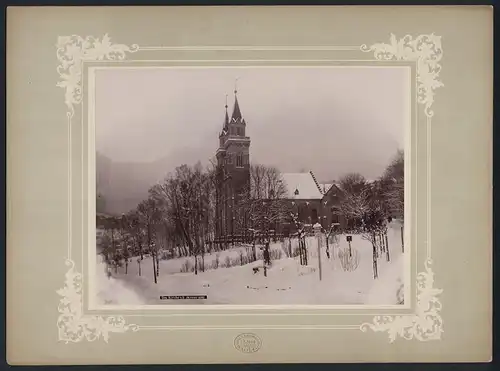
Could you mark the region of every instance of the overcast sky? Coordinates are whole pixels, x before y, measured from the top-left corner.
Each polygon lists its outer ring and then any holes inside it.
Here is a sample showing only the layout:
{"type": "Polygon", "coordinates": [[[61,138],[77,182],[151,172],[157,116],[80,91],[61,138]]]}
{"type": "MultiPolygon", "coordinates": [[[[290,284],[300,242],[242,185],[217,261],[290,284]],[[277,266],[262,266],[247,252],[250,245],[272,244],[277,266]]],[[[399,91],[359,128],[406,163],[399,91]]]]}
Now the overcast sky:
{"type": "Polygon", "coordinates": [[[194,158],[204,160],[213,157],[218,146],[218,135],[223,125],[225,98],[228,94],[229,115],[234,103],[234,88],[236,77],[240,107],[247,124],[247,135],[251,137],[250,162],[277,166],[283,172],[313,170],[320,179],[336,179],[346,172],[357,171],[369,178],[378,177],[399,147],[403,148],[405,123],[408,119],[409,69],[401,67],[372,67],[246,68],[171,68],[115,69],[97,70],[96,78],[96,149],[116,162],[150,162],[169,156],[176,156],[178,164],[192,162],[194,158]]]}

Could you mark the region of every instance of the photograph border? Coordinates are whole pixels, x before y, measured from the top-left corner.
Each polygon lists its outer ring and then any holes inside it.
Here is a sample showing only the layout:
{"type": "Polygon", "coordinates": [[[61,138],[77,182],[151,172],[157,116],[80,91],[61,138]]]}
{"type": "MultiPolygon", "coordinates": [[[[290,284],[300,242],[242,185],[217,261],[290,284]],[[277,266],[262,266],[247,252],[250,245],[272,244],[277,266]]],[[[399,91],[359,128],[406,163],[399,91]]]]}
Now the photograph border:
{"type": "MultiPolygon", "coordinates": [[[[431,232],[431,124],[434,113],[432,107],[435,96],[434,90],[444,85],[438,79],[441,68],[440,62],[442,57],[441,37],[432,34],[420,35],[414,38],[409,34],[400,39],[391,34],[389,43],[376,43],[369,46],[365,44],[358,46],[301,47],[271,46],[262,47],[228,46],[215,46],[171,47],[161,46],[139,47],[136,43],[130,46],[111,43],[109,36],[105,35],[101,38],[73,36],[59,37],[57,45],[57,58],[60,64],[57,68],[60,80],[56,85],[65,89],[65,103],[67,107],[68,145],[68,248],[65,262],[68,268],[64,287],[56,291],[61,297],[58,308],[59,316],[57,323],[60,341],[67,342],[91,341],[102,338],[106,343],[111,333],[145,330],[176,329],[235,329],[234,326],[221,327],[217,326],[190,327],[182,326],[145,326],[125,323],[125,315],[89,315],[85,313],[83,294],[83,275],[76,269],[72,254],[73,239],[71,221],[73,217],[72,206],[72,126],[76,106],[83,104],[83,74],[85,62],[110,61],[124,61],[128,55],[140,51],[154,52],[163,50],[200,51],[262,51],[267,50],[298,51],[358,51],[362,53],[373,53],[375,61],[413,62],[416,66],[416,104],[423,106],[426,125],[426,229],[424,270],[417,272],[414,313],[391,315],[376,315],[372,321],[354,325],[323,326],[264,326],[265,329],[353,329],[364,331],[387,332],[391,343],[397,338],[412,339],[423,341],[441,339],[443,321],[440,314],[441,308],[440,296],[442,289],[434,288],[434,273],[432,269],[431,232]]],[[[405,175],[410,164],[405,160],[405,175]]],[[[83,208],[84,196],[81,200],[83,208]]]]}

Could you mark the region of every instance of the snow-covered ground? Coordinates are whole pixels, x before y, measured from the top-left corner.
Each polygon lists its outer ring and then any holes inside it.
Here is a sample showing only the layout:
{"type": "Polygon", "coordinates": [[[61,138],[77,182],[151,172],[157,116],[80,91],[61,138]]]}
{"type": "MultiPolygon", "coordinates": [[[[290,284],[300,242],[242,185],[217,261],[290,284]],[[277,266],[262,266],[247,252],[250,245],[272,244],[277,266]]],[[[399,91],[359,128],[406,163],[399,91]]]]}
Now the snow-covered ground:
{"type": "MultiPolygon", "coordinates": [[[[276,258],[264,277],[262,259],[246,264],[245,257],[252,252],[250,246],[237,247],[205,256],[205,272],[199,271],[196,276],[190,269],[194,264],[194,257],[160,260],[160,272],[157,285],[153,279],[153,263],[151,257],[145,257],[141,264],[141,277],[138,273],[139,267],[136,258],[131,259],[126,275],[124,266],[119,268],[117,273],[112,269],[112,277],[108,278],[104,264],[99,263],[97,269],[99,276],[97,280],[98,300],[100,304],[130,305],[145,304],[183,305],[190,304],[221,304],[302,305],[379,304],[391,305],[400,303],[402,298],[403,260],[400,229],[398,223],[393,223],[388,234],[390,257],[390,262],[386,262],[386,254],[382,253],[377,260],[378,268],[378,279],[373,279],[372,244],[358,235],[354,235],[351,243],[353,255],[359,257],[359,264],[356,270],[346,271],[342,268],[339,250],[348,255],[348,244],[345,236],[339,236],[339,240],[329,260],[326,255],[324,238],[321,249],[322,276],[320,281],[318,262],[318,245],[315,237],[307,237],[308,266],[300,265],[299,257],[287,257],[288,241],[284,245],[279,242],[271,245],[272,255],[276,258]],[[161,295],[206,295],[208,299],[172,300],[160,300],[161,295]],[[240,266],[242,255],[245,264],[240,266]],[[260,268],[256,274],[253,268],[260,268]]],[[[297,246],[297,241],[292,241],[292,247],[297,246]]]]}
{"type": "Polygon", "coordinates": [[[144,300],[131,288],[126,285],[122,280],[107,275],[108,270],[105,263],[98,257],[96,268],[97,304],[100,305],[111,304],[115,305],[119,304],[138,305],[144,304],[144,300]]]}

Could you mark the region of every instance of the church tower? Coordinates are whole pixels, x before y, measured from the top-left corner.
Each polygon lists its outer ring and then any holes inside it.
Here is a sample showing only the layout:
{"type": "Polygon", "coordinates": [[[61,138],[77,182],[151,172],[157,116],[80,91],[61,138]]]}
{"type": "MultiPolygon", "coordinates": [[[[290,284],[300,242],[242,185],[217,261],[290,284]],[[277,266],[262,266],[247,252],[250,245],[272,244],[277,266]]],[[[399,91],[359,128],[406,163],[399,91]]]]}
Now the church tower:
{"type": "Polygon", "coordinates": [[[240,236],[243,234],[242,223],[238,215],[238,205],[241,201],[242,196],[249,192],[250,182],[250,165],[249,160],[250,138],[246,136],[246,123],[242,115],[239,105],[237,94],[236,88],[233,95],[235,95],[233,111],[230,119],[227,110],[227,101],[225,106],[226,110],[224,119],[223,128],[219,136],[219,147],[216,153],[217,163],[217,195],[216,216],[217,214],[216,233],[218,238],[228,239],[234,236],[240,236]]]}

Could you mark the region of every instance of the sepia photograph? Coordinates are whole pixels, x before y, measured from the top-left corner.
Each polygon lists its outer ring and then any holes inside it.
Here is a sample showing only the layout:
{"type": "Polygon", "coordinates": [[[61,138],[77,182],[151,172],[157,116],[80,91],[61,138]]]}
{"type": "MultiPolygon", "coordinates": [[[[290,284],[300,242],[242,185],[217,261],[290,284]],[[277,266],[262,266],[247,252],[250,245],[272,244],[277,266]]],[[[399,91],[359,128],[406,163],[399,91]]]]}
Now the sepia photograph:
{"type": "Polygon", "coordinates": [[[405,144],[410,117],[410,71],[408,67],[358,66],[261,66],[257,67],[182,67],[104,68],[95,70],[95,156],[96,240],[90,264],[95,264],[94,299],[99,306],[118,305],[403,305],[408,248],[405,244],[404,172],[405,144]]]}

